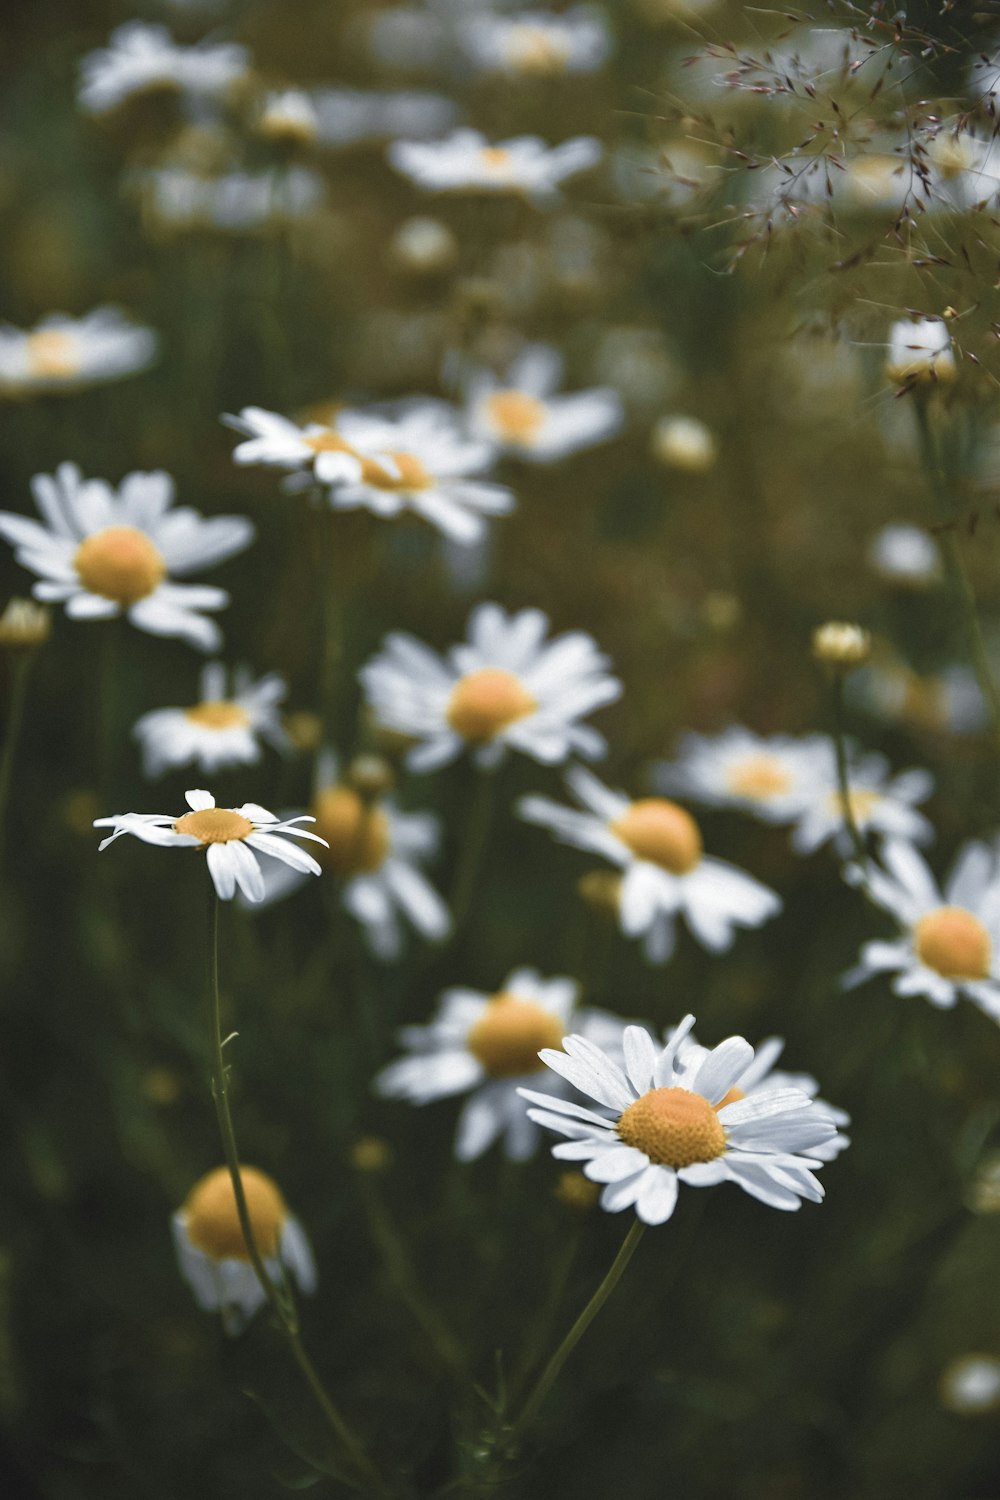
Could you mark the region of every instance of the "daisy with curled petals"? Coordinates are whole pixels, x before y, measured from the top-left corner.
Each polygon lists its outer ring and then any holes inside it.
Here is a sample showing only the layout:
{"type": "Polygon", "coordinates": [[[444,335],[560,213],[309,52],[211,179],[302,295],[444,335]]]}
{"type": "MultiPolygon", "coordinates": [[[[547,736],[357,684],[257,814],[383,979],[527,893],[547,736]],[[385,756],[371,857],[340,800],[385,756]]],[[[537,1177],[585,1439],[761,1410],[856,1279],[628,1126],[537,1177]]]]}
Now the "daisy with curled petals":
{"type": "Polygon", "coordinates": [[[683,915],[693,935],[708,950],[719,953],[731,947],[737,927],[757,927],[781,910],[780,898],[752,877],[728,863],[704,854],[700,830],[691,815],[671,800],[654,797],[632,801],[622,792],[610,790],[585,769],[576,766],[566,776],[568,787],[582,805],[583,812],[535,795],[523,798],[517,807],[520,817],[550,829],[559,841],[601,855],[620,867],[623,872],[617,900],[619,920],[625,936],[642,937],[647,958],[654,963],[665,963],[674,951],[676,916],[683,915]]]}
{"type": "Polygon", "coordinates": [[[612,438],[623,425],[624,413],[620,396],[609,387],[562,395],[556,394],[563,378],[563,357],[548,345],[530,344],[514,360],[501,378],[486,369],[473,369],[465,379],[469,431],[506,453],[532,463],[549,463],[612,438]]]}
{"type": "Polygon", "coordinates": [[[558,186],[563,180],[595,165],[604,153],[600,142],[595,137],[578,137],[551,148],[540,137],[522,136],[493,145],[479,131],[461,127],[441,141],[396,140],[388,148],[389,163],[418,186],[432,192],[461,192],[495,194],[520,194],[539,203],[558,199],[558,186]]]}
{"type": "MultiPolygon", "coordinates": [[[[440,943],[450,932],[451,918],[445,903],[419,867],[437,853],[441,828],[434,814],[401,811],[389,795],[362,793],[349,777],[341,779],[336,756],[327,750],[317,760],[317,789],[309,812],[325,846],[316,852],[321,869],[340,883],[342,905],[362,926],[374,955],[385,963],[399,959],[403,948],[403,919],[427,940],[440,943]]],[[[262,860],[266,904],[281,899],[304,882],[304,872],[266,858],[262,860]]]]}
{"type": "Polygon", "coordinates": [[[737,1083],[753,1062],[754,1050],[744,1038],[731,1037],[707,1053],[693,1071],[678,1066],[678,1053],[695,1020],[688,1015],[662,1050],[641,1026],[627,1026],[623,1035],[624,1070],[584,1036],[565,1037],[562,1050],[542,1050],[541,1061],[613,1114],[611,1118],[578,1104],[522,1088],[532,1120],[568,1138],[552,1149],[555,1158],[585,1163],[583,1171],[590,1180],[604,1184],[600,1206],[613,1213],[633,1206],[639,1219],[647,1225],[662,1224],[674,1214],[679,1183],[702,1187],[729,1181],[771,1207],[796,1211],[803,1199],[820,1202],[824,1192],[812,1169],[822,1165],[814,1151],[835,1136],[836,1127],[801,1089],[782,1088],[745,1095],[737,1083]]]}
{"type": "Polygon", "coordinates": [[[223,423],[246,438],[233,451],[233,461],[239,465],[264,465],[304,473],[311,482],[326,485],[358,476],[359,460],[334,423],[311,422],[301,425],[277,413],[251,406],[245,408],[237,415],[224,415],[223,423]]]}
{"type": "Polygon", "coordinates": [[[114,831],[99,844],[99,852],[126,833],[156,846],[203,850],[217,895],[222,900],[232,900],[237,888],[251,903],[264,900],[265,886],[257,854],[268,855],[300,871],[320,875],[321,867],[313,857],[289,841],[291,837],[304,838],[324,845],[323,838],[296,825],[315,820],[306,814],[282,820],[257,804],[249,803],[234,809],[217,808],[211,794],[204,790],[189,790],[184,796],[190,810],[181,816],[128,813],[96,819],[94,827],[111,827],[114,831]]]}
{"type": "Polygon", "coordinates": [[[260,739],[283,751],[291,744],[282,727],[278,706],[288,690],[283,679],[274,672],[255,682],[247,667],[236,668],[231,693],[227,693],[227,673],[221,664],[213,661],[202,670],[199,702],[188,708],[166,708],[147,713],[138,720],[132,729],[142,748],[145,774],[149,777],[159,776],[167,769],[194,764],[208,773],[230,766],[257,763],[260,759],[260,739]]]}
{"type": "MultiPolygon", "coordinates": [[[[844,987],[853,987],[881,974],[894,974],[890,987],[897,996],[922,995],[939,1008],[951,1008],[962,995],[1000,1022],[1000,869],[996,851],[979,841],[968,842],[960,852],[942,892],[922,856],[907,843],[891,839],[882,847],[882,869],[869,860],[864,881],[866,895],[898,921],[900,932],[896,939],[870,941],[861,948],[860,963],[843,978],[844,987]]],[[[860,883],[853,868],[847,874],[852,883],[860,883]]]]}
{"type": "Polygon", "coordinates": [[[108,619],[124,612],[131,623],[153,634],[182,638],[203,650],[216,649],[222,640],[218,627],[198,612],[223,608],[230,598],[223,589],[171,581],[230,557],[248,547],[255,533],[251,521],[239,516],[204,518],[190,507],[173,507],[174,483],[164,471],[128,474],[116,492],[105,480],[84,480],[76,465],[64,462],[53,475],[35,475],[31,486],[43,523],[8,512],[0,512],[0,535],[14,546],[17,561],[40,577],[32,591],[38,600],[64,602],[68,617],[75,619],[108,619]]]}
{"type": "Polygon", "coordinates": [[[578,719],[621,696],[621,683],[607,672],[610,663],[589,635],[572,631],[545,643],[549,620],[542,611],[530,608],[509,616],[496,604],[481,604],[470,617],[467,642],[453,647],[444,659],[409,634],[390,633],[380,654],[359,673],[370,705],[380,725],[420,741],[407,755],[408,768],[426,772],[447,764],[469,748],[481,769],[493,769],[510,749],[519,750],[546,764],[558,763],[574,752],[592,759],[606,752],[605,739],[578,719]]]}
{"type": "MultiPolygon", "coordinates": [[[[854,826],[863,835],[874,833],[886,838],[921,844],[933,841],[934,827],[914,806],[929,797],[934,787],[933,776],[924,769],[913,768],[892,777],[887,760],[877,752],[853,759],[849,764],[847,797],[854,826]]],[[[830,745],[827,756],[825,785],[802,811],[792,837],[792,846],[797,853],[810,854],[831,839],[837,854],[846,859],[853,853],[852,839],[845,818],[845,799],[839,788],[833,749],[830,745]]]]}
{"type": "Polygon", "coordinates": [[[398,1035],[408,1054],[382,1070],[374,1081],[375,1091],[384,1097],[403,1098],[418,1106],[455,1095],[469,1095],[458,1119],[454,1153],[461,1162],[477,1159],[500,1138],[507,1158],[520,1162],[533,1156],[539,1136],[519,1097],[519,1085],[532,1082],[546,1090],[545,1097],[566,1093],[563,1081],[547,1073],[538,1053],[545,1047],[559,1048],[572,1023],[613,1046],[624,1024],[600,1012],[576,1011],[578,984],[567,978],[543,979],[536,971],[526,968],[513,971],[494,995],[461,988],[448,989],[441,995],[437,1014],[428,1025],[403,1027],[398,1035]]]}
{"type": "Polygon", "coordinates": [[[153,363],[159,341],[153,330],[130,322],[114,306],[100,307],[78,319],[55,313],[41,320],[30,333],[6,324],[0,325],[0,396],[22,396],[71,392],[140,372],[153,363]]]}
{"type": "Polygon", "coordinates": [[[830,740],[817,734],[799,738],[784,735],[760,736],[742,726],[734,725],[714,737],[688,732],[681,741],[676,761],[659,763],[652,771],[655,788],[669,795],[680,795],[713,807],[732,807],[772,824],[792,823],[829,786],[830,740]]]}

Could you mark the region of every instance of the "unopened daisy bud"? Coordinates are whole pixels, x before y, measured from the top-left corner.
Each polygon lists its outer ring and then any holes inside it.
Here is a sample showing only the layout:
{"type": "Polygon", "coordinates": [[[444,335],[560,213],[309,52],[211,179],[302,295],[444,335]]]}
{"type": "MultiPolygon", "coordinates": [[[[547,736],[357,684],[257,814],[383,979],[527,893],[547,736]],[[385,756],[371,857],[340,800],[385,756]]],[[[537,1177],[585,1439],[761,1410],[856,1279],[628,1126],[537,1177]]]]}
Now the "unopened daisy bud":
{"type": "Polygon", "coordinates": [[[957,369],[951,342],[951,336],[945,323],[939,319],[921,318],[915,321],[904,319],[895,323],[890,330],[889,352],[886,365],[886,375],[894,383],[923,384],[930,382],[950,382],[957,377],[957,369]]]}
{"type": "Polygon", "coordinates": [[[395,784],[395,777],[392,766],[381,755],[365,754],[354,758],[348,767],[347,780],[352,789],[365,801],[373,801],[391,792],[395,784]]]}
{"type": "Polygon", "coordinates": [[[854,623],[830,621],[815,629],[812,636],[812,651],[815,659],[837,671],[846,671],[867,661],[871,651],[871,636],[869,631],[854,623]]]}
{"type": "MultiPolygon", "coordinates": [[[[221,1312],[226,1333],[238,1334],[267,1299],[253,1267],[241,1225],[229,1168],[219,1167],[198,1180],[172,1221],[180,1272],[189,1285],[200,1309],[221,1312]]],[[[280,1191],[272,1179],[255,1168],[241,1165],[240,1176],[254,1239],[271,1280],[281,1282],[285,1271],[291,1272],[301,1291],[307,1293],[315,1289],[316,1275],[311,1249],[303,1229],[291,1215],[280,1191]]]]}
{"type": "Polygon", "coordinates": [[[0,616],[0,648],[12,651],[22,651],[35,649],[47,640],[51,632],[51,613],[47,608],[25,599],[12,598],[0,616]]]}
{"type": "Polygon", "coordinates": [[[434,217],[419,215],[405,220],[397,229],[390,243],[390,255],[396,265],[407,272],[419,275],[431,275],[447,271],[457,262],[459,251],[458,241],[449,227],[434,217]]]}
{"type": "Polygon", "coordinates": [[[307,94],[296,89],[269,94],[255,124],[258,135],[282,145],[309,145],[316,139],[318,124],[315,108],[307,94]]]}
{"type": "Polygon", "coordinates": [[[350,1164],[358,1171],[363,1173],[382,1174],[392,1165],[393,1153],[390,1143],[379,1137],[365,1136],[358,1139],[352,1146],[350,1152],[350,1164]]]}
{"type": "Polygon", "coordinates": [[[619,908],[622,881],[620,876],[614,872],[602,870],[594,870],[580,877],[577,883],[577,889],[580,896],[593,911],[612,917],[617,920],[619,908]]]}
{"type": "Polygon", "coordinates": [[[705,473],[714,466],[718,455],[717,443],[710,429],[697,419],[681,416],[667,416],[656,423],[651,436],[651,449],[654,457],[664,466],[690,473],[705,473]]]}
{"type": "Polygon", "coordinates": [[[580,1213],[587,1213],[596,1206],[600,1195],[600,1187],[586,1178],[581,1170],[561,1172],[552,1193],[557,1201],[566,1207],[580,1213]]]}
{"type": "Polygon", "coordinates": [[[939,1390],[942,1403],[949,1410],[959,1415],[972,1416],[1000,1410],[1000,1361],[995,1356],[984,1354],[969,1354],[952,1361],[942,1373],[939,1390]]]}

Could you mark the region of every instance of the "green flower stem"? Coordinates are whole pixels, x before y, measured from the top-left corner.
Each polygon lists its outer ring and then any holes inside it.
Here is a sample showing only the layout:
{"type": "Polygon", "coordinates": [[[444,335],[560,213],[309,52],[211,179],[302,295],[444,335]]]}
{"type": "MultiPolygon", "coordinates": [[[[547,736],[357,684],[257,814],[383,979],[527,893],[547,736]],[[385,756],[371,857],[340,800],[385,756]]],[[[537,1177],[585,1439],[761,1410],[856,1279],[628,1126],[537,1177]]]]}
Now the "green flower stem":
{"type": "Polygon", "coordinates": [[[530,1427],[567,1360],[619,1282],[637,1247],[645,1228],[643,1222],[636,1218],[605,1277],[548,1362],[526,1400],[519,1416],[514,1423],[509,1434],[512,1443],[530,1427]]]}
{"type": "Polygon", "coordinates": [[[346,1421],[330,1398],[301,1342],[297,1313],[288,1286],[274,1282],[268,1271],[256,1240],[243,1186],[228,1094],[228,1071],[224,1059],[218,962],[220,900],[210,887],[209,987],[211,1023],[212,1091],[226,1161],[232,1182],[240,1224],[253,1269],[270,1307],[289,1344],[293,1356],[326,1420],[349,1456],[363,1488],[384,1495],[385,1488],[378,1473],[346,1421]]]}
{"type": "Polygon", "coordinates": [[[469,815],[450,902],[453,922],[453,938],[458,936],[470,913],[486,852],[495,804],[495,783],[497,772],[479,772],[478,783],[469,815]]]}
{"type": "Polygon", "coordinates": [[[34,652],[29,650],[21,653],[14,663],[11,693],[6,728],[0,760],[0,854],[7,825],[7,816],[14,761],[23,722],[28,680],[34,652]]]}
{"type": "Polygon", "coordinates": [[[844,676],[841,671],[835,669],[831,690],[833,709],[833,724],[832,737],[835,754],[838,788],[845,827],[850,837],[856,859],[863,871],[866,865],[867,851],[855,817],[851,801],[849,773],[845,732],[844,676]]]}

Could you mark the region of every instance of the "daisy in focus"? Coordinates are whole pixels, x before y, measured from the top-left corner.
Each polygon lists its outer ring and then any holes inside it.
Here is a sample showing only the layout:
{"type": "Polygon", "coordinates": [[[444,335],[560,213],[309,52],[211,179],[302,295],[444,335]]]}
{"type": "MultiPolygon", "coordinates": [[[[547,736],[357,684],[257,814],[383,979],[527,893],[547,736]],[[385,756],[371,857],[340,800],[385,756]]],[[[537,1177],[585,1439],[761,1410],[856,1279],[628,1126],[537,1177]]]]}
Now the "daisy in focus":
{"type": "Polygon", "coordinates": [[[620,396],[609,387],[563,395],[556,394],[563,377],[563,360],[556,350],[544,344],[529,344],[516,358],[502,377],[482,368],[472,370],[465,381],[469,431],[504,452],[530,462],[550,463],[610,439],[621,429],[625,417],[620,396]]]}
{"type": "MultiPolygon", "coordinates": [[[[366,785],[364,772],[340,778],[337,758],[327,750],[317,760],[317,788],[310,810],[315,827],[326,846],[316,852],[321,869],[340,883],[342,905],[361,925],[374,955],[385,963],[400,958],[404,944],[403,920],[431,943],[443,941],[452,925],[447,906],[419,867],[438,853],[441,826],[433,814],[402,812],[381,786],[366,785]]],[[[305,871],[266,858],[262,860],[266,904],[281,899],[305,881],[305,871]]]]}
{"type": "Polygon", "coordinates": [[[204,42],[186,47],[175,42],[165,27],[132,20],[114,29],[108,46],[85,55],[80,66],[79,104],[86,113],[104,114],[136,95],[169,90],[192,102],[220,98],[248,71],[250,59],[246,48],[237,44],[204,42]]]}
{"type": "Polygon", "coordinates": [[[559,13],[541,10],[525,10],[511,18],[484,11],[465,20],[460,29],[460,42],[467,56],[482,72],[502,72],[513,78],[546,77],[596,72],[610,55],[611,39],[604,14],[592,7],[584,5],[559,13]]]}
{"type": "Polygon", "coordinates": [[[105,480],[84,480],[76,464],[63,463],[53,476],[37,474],[32,480],[33,494],[44,524],[9,512],[0,512],[0,535],[14,546],[17,561],[40,578],[32,590],[36,599],[63,603],[71,619],[108,619],[124,612],[132,625],[157,635],[182,638],[204,651],[218,648],[222,632],[199,611],[220,609],[230,602],[223,589],[172,581],[244,551],[255,535],[251,521],[239,516],[202,517],[190,507],[173,507],[174,483],[164,471],[128,474],[116,491],[105,480]]]}
{"type": "Polygon", "coordinates": [[[603,856],[622,870],[616,905],[622,933],[642,939],[646,957],[653,963],[666,963],[675,950],[677,917],[682,915],[695,938],[712,953],[729,949],[739,927],[757,927],[782,910],[779,896],[734,865],[704,854],[700,829],[689,813],[665,797],[630,800],[623,792],[610,790],[587,770],[575,766],[566,775],[567,786],[582,806],[582,812],[534,795],[521,799],[517,813],[527,821],[548,828],[559,841],[603,856]]]}
{"type": "MultiPolygon", "coordinates": [[[[240,1222],[229,1168],[224,1166],[209,1172],[194,1185],[181,1208],[173,1215],[172,1228],[180,1272],[201,1310],[220,1313],[226,1334],[238,1335],[267,1300],[253,1267],[240,1222]]],[[[275,1181],[258,1169],[243,1165],[239,1170],[254,1239],[271,1280],[280,1284],[288,1271],[304,1294],[314,1292],[317,1272],[309,1242],[299,1222],[292,1216],[275,1181]]]]}
{"type": "MultiPolygon", "coordinates": [[[[852,760],[849,766],[847,796],[854,825],[863,837],[870,834],[922,844],[934,840],[934,827],[915,807],[931,795],[935,781],[927,770],[912,768],[893,777],[885,757],[877,753],[867,753],[852,760]]],[[[827,743],[825,786],[817,787],[815,796],[801,814],[792,836],[792,847],[798,854],[810,854],[831,839],[838,856],[848,858],[852,853],[852,842],[845,820],[845,799],[839,788],[833,748],[827,743]]]]}
{"type": "Polygon", "coordinates": [[[255,682],[247,667],[236,668],[231,693],[227,693],[227,674],[222,664],[215,662],[205,665],[201,675],[199,702],[187,708],[164,708],[143,715],[133,727],[133,735],[141,744],[145,774],[152,779],[169,769],[193,764],[210,773],[233,765],[256,764],[261,758],[260,740],[283,752],[291,745],[283,729],[278,706],[288,692],[284,680],[274,672],[255,682]]]}
{"type": "Polygon", "coordinates": [[[201,789],[188,791],[185,796],[189,811],[179,816],[129,813],[96,819],[93,826],[115,830],[99,844],[99,853],[125,833],[160,847],[202,850],[206,855],[208,869],[219,900],[231,900],[238,889],[250,903],[264,900],[265,886],[257,854],[270,856],[303,873],[319,875],[322,869],[314,858],[289,840],[299,837],[324,845],[323,838],[296,825],[315,820],[307,814],[282,820],[257,804],[249,803],[234,809],[217,808],[211,794],[201,789]]]}
{"type": "Polygon", "coordinates": [[[411,635],[390,633],[380,654],[361,670],[360,677],[378,724],[420,742],[408,752],[406,764],[412,771],[432,771],[452,761],[468,748],[481,769],[493,769],[510,748],[549,765],[563,761],[573,752],[592,759],[606,752],[604,737],[578,719],[621,696],[621,683],[608,672],[610,661],[584,632],[569,632],[545,642],[549,621],[542,611],[530,608],[509,616],[496,604],[481,604],[470,615],[467,642],[452,647],[444,659],[411,635]]]}
{"type": "Polygon", "coordinates": [[[155,360],[159,339],[151,329],[130,322],[115,306],[100,307],[78,319],[59,314],[49,315],[27,332],[7,324],[0,325],[0,396],[12,397],[71,392],[121,378],[143,371],[155,360]]]}
{"type": "Polygon", "coordinates": [[[604,152],[601,144],[595,137],[578,137],[551,148],[538,136],[522,136],[493,145],[479,131],[461,127],[440,141],[395,140],[388,148],[389,163],[418,186],[430,192],[517,193],[538,203],[558,199],[558,187],[565,179],[598,164],[604,152]]]}
{"type": "Polygon", "coordinates": [[[677,760],[655,765],[652,778],[657,791],[683,796],[713,807],[733,807],[768,823],[785,824],[795,821],[811,802],[827,790],[830,755],[829,740],[817,734],[799,738],[784,735],[760,736],[742,726],[734,725],[714,737],[689,732],[681,740],[677,760]]]}
{"type": "MultiPolygon", "coordinates": [[[[961,849],[942,892],[922,856],[906,842],[891,840],[882,849],[883,870],[869,863],[864,886],[871,899],[896,920],[900,930],[896,939],[869,941],[862,947],[859,964],[844,976],[843,985],[849,989],[881,974],[892,974],[891,989],[896,996],[923,996],[940,1009],[953,1007],[962,995],[1000,1022],[1000,872],[996,851],[980,841],[969,842],[961,849]]],[[[850,870],[847,878],[859,883],[850,870]]]]}
{"type": "Polygon", "coordinates": [[[542,1048],[560,1048],[571,1023],[613,1047],[623,1024],[600,1011],[575,1011],[579,987],[569,978],[544,979],[533,969],[519,969],[510,974],[496,994],[490,995],[462,988],[447,989],[440,998],[437,1014],[429,1024],[402,1028],[398,1037],[409,1053],[377,1074],[373,1087],[382,1097],[403,1098],[418,1106],[456,1095],[469,1095],[460,1113],[455,1140],[455,1157],[464,1162],[480,1157],[499,1139],[509,1160],[527,1161],[536,1151],[539,1133],[526,1112],[519,1095],[519,1085],[532,1082],[546,1090],[543,1097],[566,1094],[563,1081],[547,1074],[538,1054],[542,1048]]]}
{"type": "Polygon", "coordinates": [[[702,1187],[730,1181],[769,1206],[784,1210],[798,1210],[803,1199],[820,1202],[824,1192],[812,1169],[823,1164],[814,1153],[836,1134],[836,1125],[816,1107],[807,1094],[795,1088],[763,1090],[748,1098],[737,1082],[754,1062],[754,1049],[741,1037],[731,1037],[710,1051],[691,1070],[678,1066],[678,1054],[695,1020],[690,1014],[677,1028],[670,1043],[661,1050],[642,1026],[627,1026],[623,1035],[624,1069],[582,1035],[565,1037],[562,1050],[543,1049],[540,1059],[575,1088],[612,1112],[612,1116],[523,1087],[533,1121],[569,1139],[552,1148],[557,1160],[584,1162],[583,1172],[592,1181],[602,1183],[601,1206],[611,1213],[634,1207],[639,1219],[650,1225],[663,1223],[673,1215],[680,1183],[702,1187]]]}

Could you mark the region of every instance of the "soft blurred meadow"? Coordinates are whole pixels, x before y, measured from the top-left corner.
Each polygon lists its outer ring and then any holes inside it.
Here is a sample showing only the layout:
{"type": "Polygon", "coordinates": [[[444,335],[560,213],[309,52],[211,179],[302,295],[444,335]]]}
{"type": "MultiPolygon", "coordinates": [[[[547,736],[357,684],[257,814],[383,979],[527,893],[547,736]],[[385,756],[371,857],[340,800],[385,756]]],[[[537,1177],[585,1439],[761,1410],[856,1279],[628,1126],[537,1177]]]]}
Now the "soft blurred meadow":
{"type": "MultiPolygon", "coordinates": [[[[119,1500],[316,1494],[691,1497],[987,1500],[1000,1494],[1000,967],[1000,716],[991,678],[1000,671],[999,4],[815,4],[787,12],[709,0],[615,0],[543,10],[508,0],[140,0],[41,0],[6,12],[2,54],[0,441],[4,514],[36,518],[31,480],[72,462],[89,481],[167,470],[181,507],[253,521],[254,542],[190,578],[227,591],[217,650],[124,618],[76,618],[56,598],[46,625],[0,626],[0,1121],[0,1427],[11,1496],[119,1500]],[[417,1104],[372,1086],[453,987],[493,996],[519,968],[576,981],[582,1005],[664,1035],[693,1011],[700,1044],[784,1037],[782,1063],[850,1116],[850,1146],[821,1173],[826,1199],[784,1214],[729,1185],[681,1192],[674,1217],[647,1230],[628,1271],[528,1425],[516,1420],[541,1369],[608,1270],[635,1213],[611,1213],[545,1129],[530,1160],[509,1160],[499,1140],[471,1161],[456,1159],[457,1096],[417,1104]],[[378,1477],[350,1458],[267,1308],[236,1335],[196,1302],[179,1272],[170,1219],[224,1154],[213,1109],[206,987],[212,887],[201,853],[121,839],[99,855],[94,819],[132,812],[182,816],[189,788],[291,816],[333,782],[349,789],[355,832],[287,899],[221,902],[219,955],[231,1103],[240,1158],[273,1177],[314,1249],[318,1286],[298,1301],[303,1347],[378,1477]],[[415,743],[358,676],[400,630],[444,654],[482,603],[545,611],[549,636],[586,631],[623,690],[577,715],[608,744],[510,752],[492,768],[468,753],[422,771],[407,766],[415,743]],[[783,906],[709,942],[681,923],[668,962],[623,931],[614,857],[565,846],[517,811],[523,797],[571,805],[563,772],[594,751],[592,773],[633,800],[671,795],[697,819],[705,848],[777,894],[783,906]],[[676,782],[676,763],[736,725],[810,746],[821,768],[807,793],[835,811],[820,848],[764,805],[676,782]],[[178,765],[152,729],[166,768],[152,779],[132,727],[153,710],[232,701],[199,677],[207,660],[283,678],[287,692],[242,765],[178,765]],[[343,904],[363,859],[353,841],[390,786],[398,808],[440,820],[424,842],[424,927],[403,917],[398,952],[375,952],[386,925],[343,904]],[[959,908],[986,944],[983,960],[940,961],[876,894],[897,838],[942,880],[971,839],[983,844],[959,908]],[[407,492],[398,446],[374,430],[430,402],[451,443],[475,443],[496,512],[437,521],[407,492]],[[510,389],[532,344],[562,356],[561,391],[600,393],[554,453],[532,452],[547,390],[518,394],[507,444],[476,426],[476,392],[510,389]],[[65,327],[24,342],[43,319],[109,307],[156,336],[126,369],[65,327]],[[284,462],[234,462],[250,407],[328,435],[284,462]],[[588,142],[571,172],[524,186],[504,141],[588,142]],[[889,770],[925,770],[920,829],[871,817],[889,770]],[[473,173],[443,189],[404,165],[421,142],[434,176],[458,127],[482,132],[473,173]],[[901,985],[892,966],[845,987],[864,945],[897,939],[935,991],[901,985]],[[845,827],[831,735],[850,768],[871,751],[886,757],[845,827]],[[830,619],[864,627],[858,663],[816,660],[811,633],[830,619]],[[375,485],[355,500],[318,462],[346,454],[375,485]],[[92,58],[140,21],[152,60],[92,58]],[[230,46],[215,77],[189,60],[230,46]]],[[[0,606],[38,583],[8,528],[0,545],[0,606]]]]}

